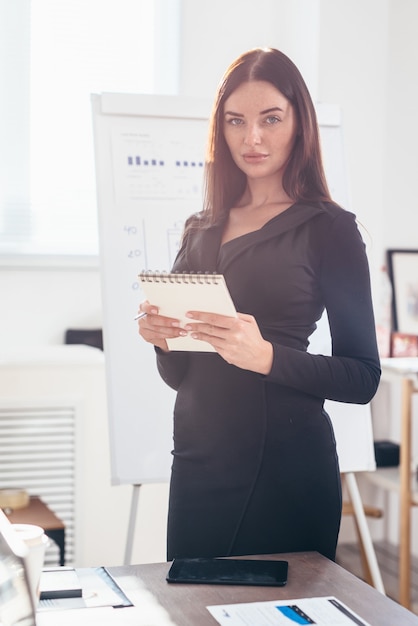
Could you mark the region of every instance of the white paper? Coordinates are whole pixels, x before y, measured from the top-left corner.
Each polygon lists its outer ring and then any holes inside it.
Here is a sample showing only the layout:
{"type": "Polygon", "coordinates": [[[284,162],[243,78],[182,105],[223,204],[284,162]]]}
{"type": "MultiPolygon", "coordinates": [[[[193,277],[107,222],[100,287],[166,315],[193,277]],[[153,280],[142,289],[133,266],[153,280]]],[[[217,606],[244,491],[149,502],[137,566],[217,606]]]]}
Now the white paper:
{"type": "Polygon", "coordinates": [[[293,600],[258,602],[227,605],[207,606],[208,610],[221,626],[264,626],[296,626],[312,624],[319,626],[371,626],[361,618],[339,600],[332,596],[324,597],[308,598],[293,600]]]}

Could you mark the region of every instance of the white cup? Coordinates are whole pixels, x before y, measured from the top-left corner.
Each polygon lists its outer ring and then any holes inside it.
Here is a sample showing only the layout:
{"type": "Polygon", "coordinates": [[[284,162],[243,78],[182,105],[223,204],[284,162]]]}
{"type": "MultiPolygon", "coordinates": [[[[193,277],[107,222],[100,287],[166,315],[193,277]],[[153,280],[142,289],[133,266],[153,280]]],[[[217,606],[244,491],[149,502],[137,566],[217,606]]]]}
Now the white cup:
{"type": "Polygon", "coordinates": [[[24,542],[28,549],[27,555],[25,559],[29,584],[35,608],[39,600],[39,587],[40,579],[44,563],[45,552],[48,541],[43,529],[39,526],[28,524],[12,524],[13,528],[20,540],[24,542]]]}

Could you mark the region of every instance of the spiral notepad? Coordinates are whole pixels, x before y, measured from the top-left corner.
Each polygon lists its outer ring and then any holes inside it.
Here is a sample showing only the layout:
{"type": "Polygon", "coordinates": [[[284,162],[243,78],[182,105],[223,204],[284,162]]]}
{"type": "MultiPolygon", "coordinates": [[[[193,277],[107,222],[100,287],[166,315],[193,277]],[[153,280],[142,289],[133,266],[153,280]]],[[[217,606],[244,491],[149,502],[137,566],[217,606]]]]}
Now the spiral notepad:
{"type": "MultiPolygon", "coordinates": [[[[179,319],[182,326],[190,321],[185,315],[187,311],[192,310],[209,312],[236,317],[236,310],[222,274],[182,273],[172,273],[144,271],[139,274],[141,286],[147,300],[159,308],[160,314],[179,319]]],[[[168,347],[174,351],[190,351],[215,352],[214,348],[208,343],[187,336],[167,340],[168,347]]]]}

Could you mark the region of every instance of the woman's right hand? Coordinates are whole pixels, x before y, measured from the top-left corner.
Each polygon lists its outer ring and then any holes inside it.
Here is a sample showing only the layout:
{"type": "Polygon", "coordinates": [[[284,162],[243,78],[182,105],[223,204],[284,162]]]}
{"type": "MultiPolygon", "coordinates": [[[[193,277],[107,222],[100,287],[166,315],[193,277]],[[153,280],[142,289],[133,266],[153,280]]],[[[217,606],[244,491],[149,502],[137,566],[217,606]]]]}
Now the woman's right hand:
{"type": "Polygon", "coordinates": [[[166,339],[187,335],[186,331],[182,330],[178,319],[161,316],[158,312],[158,308],[146,301],[140,304],[138,314],[145,313],[147,314],[138,320],[138,330],[139,334],[143,339],[164,351],[169,351],[166,339]]]}

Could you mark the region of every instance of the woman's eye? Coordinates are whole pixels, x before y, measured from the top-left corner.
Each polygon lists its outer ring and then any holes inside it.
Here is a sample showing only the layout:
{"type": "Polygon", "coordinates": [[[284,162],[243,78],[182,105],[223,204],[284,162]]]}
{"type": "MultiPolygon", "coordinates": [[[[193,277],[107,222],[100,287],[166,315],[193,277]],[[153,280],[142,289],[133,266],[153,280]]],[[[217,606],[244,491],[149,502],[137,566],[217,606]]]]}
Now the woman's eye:
{"type": "Polygon", "coordinates": [[[237,126],[242,124],[243,122],[243,120],[239,118],[230,118],[226,120],[227,124],[229,124],[233,126],[237,126]]]}
{"type": "Polygon", "coordinates": [[[272,125],[277,123],[280,122],[280,118],[279,118],[276,116],[268,116],[265,121],[266,121],[267,124],[272,125]]]}

